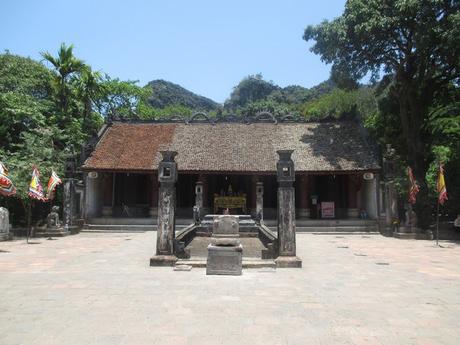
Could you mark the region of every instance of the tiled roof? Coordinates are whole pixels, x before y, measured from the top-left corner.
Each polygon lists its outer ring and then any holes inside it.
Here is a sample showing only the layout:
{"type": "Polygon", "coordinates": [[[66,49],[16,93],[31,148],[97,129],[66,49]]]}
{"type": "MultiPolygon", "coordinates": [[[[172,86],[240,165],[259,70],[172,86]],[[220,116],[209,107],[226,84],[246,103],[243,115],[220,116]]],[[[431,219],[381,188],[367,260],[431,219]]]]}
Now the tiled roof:
{"type": "Polygon", "coordinates": [[[243,124],[239,123],[221,123],[217,124],[199,123],[192,124],[176,123],[115,123],[110,126],[100,140],[93,153],[82,166],[86,170],[118,170],[149,171],[156,170],[161,157],[159,150],[174,150],[178,152],[176,159],[180,171],[275,172],[278,157],[276,151],[282,149],[294,149],[293,158],[296,171],[351,171],[380,169],[376,153],[368,145],[357,124],[350,122],[332,122],[328,123],[284,123],[280,124],[264,123],[243,124]]]}

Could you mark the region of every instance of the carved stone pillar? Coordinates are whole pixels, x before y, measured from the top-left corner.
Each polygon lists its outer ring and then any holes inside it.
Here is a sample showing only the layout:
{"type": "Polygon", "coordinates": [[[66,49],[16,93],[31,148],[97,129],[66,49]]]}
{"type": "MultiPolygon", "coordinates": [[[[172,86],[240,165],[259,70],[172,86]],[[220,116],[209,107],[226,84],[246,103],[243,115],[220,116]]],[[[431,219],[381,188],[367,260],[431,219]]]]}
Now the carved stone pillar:
{"type": "Polygon", "coordinates": [[[9,231],[10,229],[9,216],[9,210],[3,207],[0,207],[0,241],[10,240],[10,235],[9,231]]]}
{"type": "Polygon", "coordinates": [[[275,260],[277,267],[302,267],[302,260],[296,256],[296,240],[295,217],[295,190],[293,186],[295,179],[294,163],[291,158],[293,150],[277,150],[279,157],[277,164],[278,196],[278,241],[279,257],[275,260]]]}
{"type": "Polygon", "coordinates": [[[150,266],[173,266],[178,259],[174,254],[175,226],[176,194],[175,184],[177,181],[177,164],[174,159],[178,152],[170,151],[161,151],[163,158],[159,164],[158,173],[158,179],[160,183],[158,207],[158,225],[157,232],[156,255],[150,259],[150,266]]]}
{"type": "Polygon", "coordinates": [[[63,181],[63,222],[64,232],[69,233],[72,229],[77,228],[75,224],[75,210],[76,212],[75,196],[76,192],[75,189],[76,177],[75,179],[76,164],[75,159],[72,155],[66,158],[65,169],[65,173],[63,181]]]}
{"type": "Polygon", "coordinates": [[[383,163],[384,167],[385,179],[385,195],[386,199],[385,202],[386,224],[386,232],[391,235],[394,232],[398,232],[399,224],[399,220],[397,200],[397,194],[394,181],[395,171],[395,151],[388,143],[386,152],[384,155],[383,163]]]}

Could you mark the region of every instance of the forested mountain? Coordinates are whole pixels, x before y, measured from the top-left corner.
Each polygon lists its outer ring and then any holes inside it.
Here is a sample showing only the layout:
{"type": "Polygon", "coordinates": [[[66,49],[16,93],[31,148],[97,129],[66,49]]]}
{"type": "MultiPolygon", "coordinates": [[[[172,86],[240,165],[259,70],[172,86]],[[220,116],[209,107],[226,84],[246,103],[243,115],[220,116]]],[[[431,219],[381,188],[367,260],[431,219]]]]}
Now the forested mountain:
{"type": "Polygon", "coordinates": [[[146,85],[144,89],[148,90],[147,102],[151,107],[163,109],[169,106],[183,106],[191,109],[195,111],[211,111],[216,110],[221,107],[219,104],[210,99],[200,95],[198,95],[186,89],[181,86],[165,80],[153,80],[146,85]]]}
{"type": "Polygon", "coordinates": [[[271,81],[265,81],[260,73],[255,75],[250,75],[241,80],[234,88],[230,96],[226,101],[224,105],[225,110],[236,111],[240,109],[245,109],[252,104],[262,102],[266,102],[280,104],[284,104],[288,106],[297,105],[316,99],[331,91],[337,86],[330,80],[325,81],[311,88],[307,88],[296,85],[291,85],[283,88],[275,84],[271,81]]]}

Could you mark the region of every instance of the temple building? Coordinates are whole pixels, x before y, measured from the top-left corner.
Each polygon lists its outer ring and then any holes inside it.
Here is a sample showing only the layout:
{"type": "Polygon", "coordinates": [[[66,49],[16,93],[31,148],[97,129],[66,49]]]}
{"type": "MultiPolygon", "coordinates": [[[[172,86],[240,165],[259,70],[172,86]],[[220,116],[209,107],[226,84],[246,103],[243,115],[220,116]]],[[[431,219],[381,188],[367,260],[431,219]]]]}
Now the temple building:
{"type": "Polygon", "coordinates": [[[85,222],[90,223],[95,219],[105,218],[148,218],[154,220],[158,204],[158,187],[157,170],[161,156],[160,151],[169,150],[177,152],[178,175],[177,188],[177,216],[191,219],[196,201],[196,188],[198,184],[202,189],[203,214],[217,214],[228,208],[230,213],[256,215],[257,188],[263,188],[263,219],[275,219],[277,206],[277,187],[276,174],[277,150],[294,150],[292,155],[295,171],[295,198],[297,219],[355,219],[360,218],[375,219],[379,218],[379,178],[381,169],[376,148],[369,140],[364,129],[356,121],[306,122],[291,117],[279,118],[266,113],[251,119],[224,118],[210,119],[204,114],[198,114],[187,120],[178,119],[149,121],[111,121],[104,126],[88,153],[81,168],[84,173],[85,189],[82,203],[85,222]]]}

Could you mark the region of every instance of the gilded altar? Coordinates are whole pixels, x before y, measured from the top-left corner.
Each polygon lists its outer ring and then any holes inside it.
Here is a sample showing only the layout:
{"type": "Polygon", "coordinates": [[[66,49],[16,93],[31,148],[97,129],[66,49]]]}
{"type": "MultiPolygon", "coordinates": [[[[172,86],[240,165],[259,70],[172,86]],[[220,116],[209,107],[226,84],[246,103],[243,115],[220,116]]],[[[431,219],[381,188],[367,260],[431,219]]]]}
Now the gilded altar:
{"type": "Polygon", "coordinates": [[[219,208],[227,209],[236,209],[241,208],[244,214],[245,212],[246,214],[246,195],[244,194],[240,196],[223,196],[215,195],[214,198],[214,213],[216,214],[219,208]]]}

